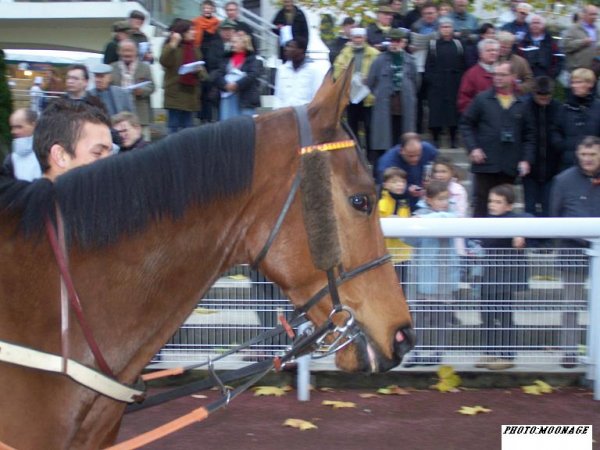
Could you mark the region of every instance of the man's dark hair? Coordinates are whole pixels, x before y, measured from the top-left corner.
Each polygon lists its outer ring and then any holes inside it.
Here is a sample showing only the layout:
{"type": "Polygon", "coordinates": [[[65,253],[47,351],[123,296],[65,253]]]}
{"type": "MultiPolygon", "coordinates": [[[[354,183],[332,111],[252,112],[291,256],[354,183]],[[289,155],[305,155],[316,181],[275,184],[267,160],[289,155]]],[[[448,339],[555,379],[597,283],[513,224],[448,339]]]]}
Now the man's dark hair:
{"type": "Polygon", "coordinates": [[[490,189],[489,194],[493,194],[498,196],[504,198],[509,205],[513,205],[515,201],[515,190],[511,184],[505,183],[506,184],[497,185],[490,189]]]}
{"type": "Polygon", "coordinates": [[[78,101],[67,99],[56,99],[47,106],[40,118],[33,135],[33,147],[43,172],[47,171],[50,167],[48,160],[51,147],[56,144],[61,145],[69,155],[75,156],[75,148],[80,136],[83,127],[85,123],[103,124],[110,128],[111,126],[109,117],[102,110],[86,101],[78,101]]]}
{"type": "Polygon", "coordinates": [[[478,31],[479,35],[484,35],[489,29],[495,30],[495,26],[491,23],[487,22],[481,25],[478,31]]]}
{"type": "Polygon", "coordinates": [[[208,5],[213,7],[214,8],[216,7],[215,2],[211,0],[204,0],[202,3],[202,5],[208,5]]]}
{"type": "Polygon", "coordinates": [[[589,148],[597,146],[600,146],[600,137],[596,136],[586,136],[580,143],[577,148],[582,147],[589,148]]]}
{"type": "Polygon", "coordinates": [[[438,6],[434,3],[431,1],[426,1],[421,7],[421,11],[422,11],[429,8],[434,8],[437,10],[438,10],[438,6]]]}
{"type": "Polygon", "coordinates": [[[69,71],[76,70],[80,70],[83,72],[85,80],[89,80],[89,72],[86,66],[82,64],[73,64],[67,68],[67,74],[69,71]]]}
{"type": "Polygon", "coordinates": [[[552,94],[554,87],[554,83],[551,77],[545,76],[539,76],[535,78],[535,82],[534,93],[543,95],[552,94]]]}
{"type": "Polygon", "coordinates": [[[286,44],[287,45],[293,42],[295,43],[297,47],[305,53],[306,53],[308,45],[308,39],[302,36],[298,36],[296,37],[295,37],[286,44]]]}
{"type": "Polygon", "coordinates": [[[342,26],[350,25],[354,25],[356,22],[354,18],[350,17],[345,17],[342,22],[342,26]]]}
{"type": "Polygon", "coordinates": [[[146,17],[144,13],[142,11],[136,10],[134,10],[130,12],[129,17],[131,19],[139,19],[143,21],[145,21],[146,17]]]}

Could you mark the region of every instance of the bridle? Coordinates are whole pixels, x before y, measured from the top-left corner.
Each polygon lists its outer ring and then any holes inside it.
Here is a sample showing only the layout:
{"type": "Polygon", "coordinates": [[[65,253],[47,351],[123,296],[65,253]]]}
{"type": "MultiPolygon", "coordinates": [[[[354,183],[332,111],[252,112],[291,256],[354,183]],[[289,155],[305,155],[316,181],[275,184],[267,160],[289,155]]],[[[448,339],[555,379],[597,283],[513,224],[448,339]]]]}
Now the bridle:
{"type": "MultiPolygon", "coordinates": [[[[387,253],[347,272],[341,263],[337,267],[337,277],[334,268],[326,269],[327,285],[321,289],[306,301],[302,306],[295,308],[291,324],[295,325],[299,318],[306,319],[307,312],[329,294],[332,302],[332,308],[325,323],[317,329],[308,332],[313,339],[312,351],[320,349],[320,353],[313,353],[313,358],[321,358],[337,352],[348,345],[362,333],[356,322],[354,311],[348,306],[342,304],[338,290],[339,286],[352,279],[362,274],[385,264],[391,260],[391,256],[387,253]],[[334,319],[338,316],[346,316],[345,320],[342,325],[335,325],[334,319]],[[329,345],[325,345],[326,341],[330,341],[329,345]]],[[[313,143],[311,126],[308,119],[307,108],[304,104],[294,108],[300,139],[300,154],[303,155],[314,152],[325,152],[353,148],[360,149],[359,143],[351,133],[352,139],[318,144],[313,143]]],[[[271,231],[265,243],[252,264],[254,270],[263,261],[281,230],[283,223],[300,188],[301,180],[301,173],[298,169],[287,197],[271,231]]]]}

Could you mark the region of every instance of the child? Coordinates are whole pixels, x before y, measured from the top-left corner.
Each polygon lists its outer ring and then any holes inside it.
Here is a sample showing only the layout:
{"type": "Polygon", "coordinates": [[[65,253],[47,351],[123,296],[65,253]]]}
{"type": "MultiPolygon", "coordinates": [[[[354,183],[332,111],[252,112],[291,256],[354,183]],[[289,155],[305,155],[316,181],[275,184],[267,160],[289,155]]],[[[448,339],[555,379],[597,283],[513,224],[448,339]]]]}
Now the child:
{"type": "MultiPolygon", "coordinates": [[[[485,356],[475,363],[475,367],[493,370],[502,370],[514,367],[514,356],[515,336],[512,308],[513,293],[524,288],[527,282],[526,263],[523,249],[526,243],[524,238],[520,237],[512,238],[486,238],[481,240],[481,245],[485,249],[486,263],[483,269],[483,277],[481,290],[482,310],[482,327],[481,344],[485,356]]],[[[509,184],[502,184],[491,189],[488,198],[488,216],[497,218],[532,217],[531,215],[515,213],[513,209],[515,194],[513,186],[509,184]]]]}
{"type": "Polygon", "coordinates": [[[432,173],[433,179],[448,183],[448,189],[450,196],[449,211],[457,217],[467,217],[468,201],[468,197],[466,189],[458,182],[457,170],[452,161],[448,157],[440,156],[433,162],[432,173]]]}
{"type": "MultiPolygon", "coordinates": [[[[417,340],[423,347],[432,349],[436,347],[445,345],[447,328],[453,325],[451,318],[452,314],[447,314],[443,307],[452,297],[453,292],[457,289],[460,276],[460,268],[453,238],[418,238],[418,246],[415,246],[415,260],[417,283],[417,300],[414,304],[413,316],[415,320],[417,332],[417,340]]],[[[447,183],[434,179],[427,184],[424,203],[420,202],[421,207],[415,213],[415,217],[434,219],[457,217],[449,211],[449,200],[450,196],[447,183]]],[[[414,351],[404,367],[410,367],[418,365],[435,365],[441,363],[441,351],[432,352],[427,358],[422,358],[414,351]]]]}
{"type": "MultiPolygon", "coordinates": [[[[407,181],[407,175],[404,170],[396,167],[388,167],[383,174],[383,181],[381,197],[378,203],[378,207],[381,217],[400,217],[405,218],[410,217],[410,209],[406,195],[407,181]]],[[[386,246],[391,254],[397,275],[406,295],[405,284],[407,277],[407,266],[412,254],[412,247],[401,240],[396,238],[385,238],[386,246]]]]}

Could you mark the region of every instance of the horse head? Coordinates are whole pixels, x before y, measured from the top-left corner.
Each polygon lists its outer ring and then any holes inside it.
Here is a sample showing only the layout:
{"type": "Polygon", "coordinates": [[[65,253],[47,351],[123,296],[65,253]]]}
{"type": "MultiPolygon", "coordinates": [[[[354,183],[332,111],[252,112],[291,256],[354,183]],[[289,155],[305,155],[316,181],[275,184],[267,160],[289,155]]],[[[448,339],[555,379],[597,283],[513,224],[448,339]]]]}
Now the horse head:
{"type": "Polygon", "coordinates": [[[271,147],[273,164],[283,164],[279,170],[271,166],[271,186],[276,189],[268,199],[276,218],[263,220],[262,225],[248,240],[252,257],[266,275],[282,287],[297,309],[308,314],[312,322],[318,326],[330,320],[338,326],[326,339],[343,348],[335,354],[338,368],[349,371],[380,372],[398,365],[414,344],[410,314],[392,264],[388,258],[379,221],[376,188],[358,144],[342,126],[341,119],[349,100],[350,81],[353,71],[351,66],[335,83],[329,73],[313,101],[304,109],[295,110],[287,109],[257,118],[257,148],[271,147]],[[277,135],[267,130],[287,130],[277,135]],[[347,322],[354,322],[351,330],[346,329],[347,322]],[[290,167],[296,172],[290,177],[290,167]]]}

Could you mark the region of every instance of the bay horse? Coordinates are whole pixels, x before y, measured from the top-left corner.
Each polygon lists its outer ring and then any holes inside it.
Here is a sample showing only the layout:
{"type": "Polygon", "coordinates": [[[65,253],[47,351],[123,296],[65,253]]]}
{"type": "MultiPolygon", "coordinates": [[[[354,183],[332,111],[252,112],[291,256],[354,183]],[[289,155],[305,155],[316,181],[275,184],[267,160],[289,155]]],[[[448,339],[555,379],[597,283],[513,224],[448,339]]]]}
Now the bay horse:
{"type": "MultiPolygon", "coordinates": [[[[70,272],[88,322],[107,363],[120,382],[133,384],[149,361],[187,318],[203,294],[227,268],[237,264],[257,262],[259,270],[281,287],[294,305],[299,307],[327,285],[327,275],[316,267],[314,255],[332,232],[339,243],[339,266],[352,270],[384,256],[386,251],[378,217],[374,183],[359,151],[354,147],[319,153],[321,172],[311,178],[308,163],[301,192],[291,196],[286,215],[280,214],[302,163],[299,140],[300,128],[294,109],[286,108],[253,117],[239,118],[174,134],[140,151],[111,157],[61,175],[53,184],[44,178],[31,183],[5,180],[0,181],[0,340],[55,355],[61,355],[60,277],[57,262],[43,230],[47,216],[56,221],[58,207],[62,213],[70,272]],[[306,221],[307,211],[323,209],[320,199],[330,196],[322,219],[306,221]],[[311,232],[323,225],[331,230],[311,243],[311,232]],[[330,224],[319,224],[328,213],[333,218],[330,224]],[[276,236],[271,233],[281,216],[282,220],[276,236]],[[272,234],[267,253],[259,255],[272,234]]],[[[0,362],[0,443],[19,449],[101,449],[114,443],[126,404],[101,395],[63,375],[0,362]]],[[[345,371],[381,372],[398,365],[413,344],[410,314],[391,262],[366,270],[339,286],[339,301],[354,312],[361,336],[336,354],[336,366],[345,371]]],[[[329,74],[306,111],[313,145],[350,140],[340,122],[348,101],[351,69],[334,82],[329,74]]],[[[99,365],[74,318],[68,332],[69,358],[94,369],[99,365]]],[[[316,325],[327,320],[333,301],[328,294],[307,313],[316,325]]]]}

